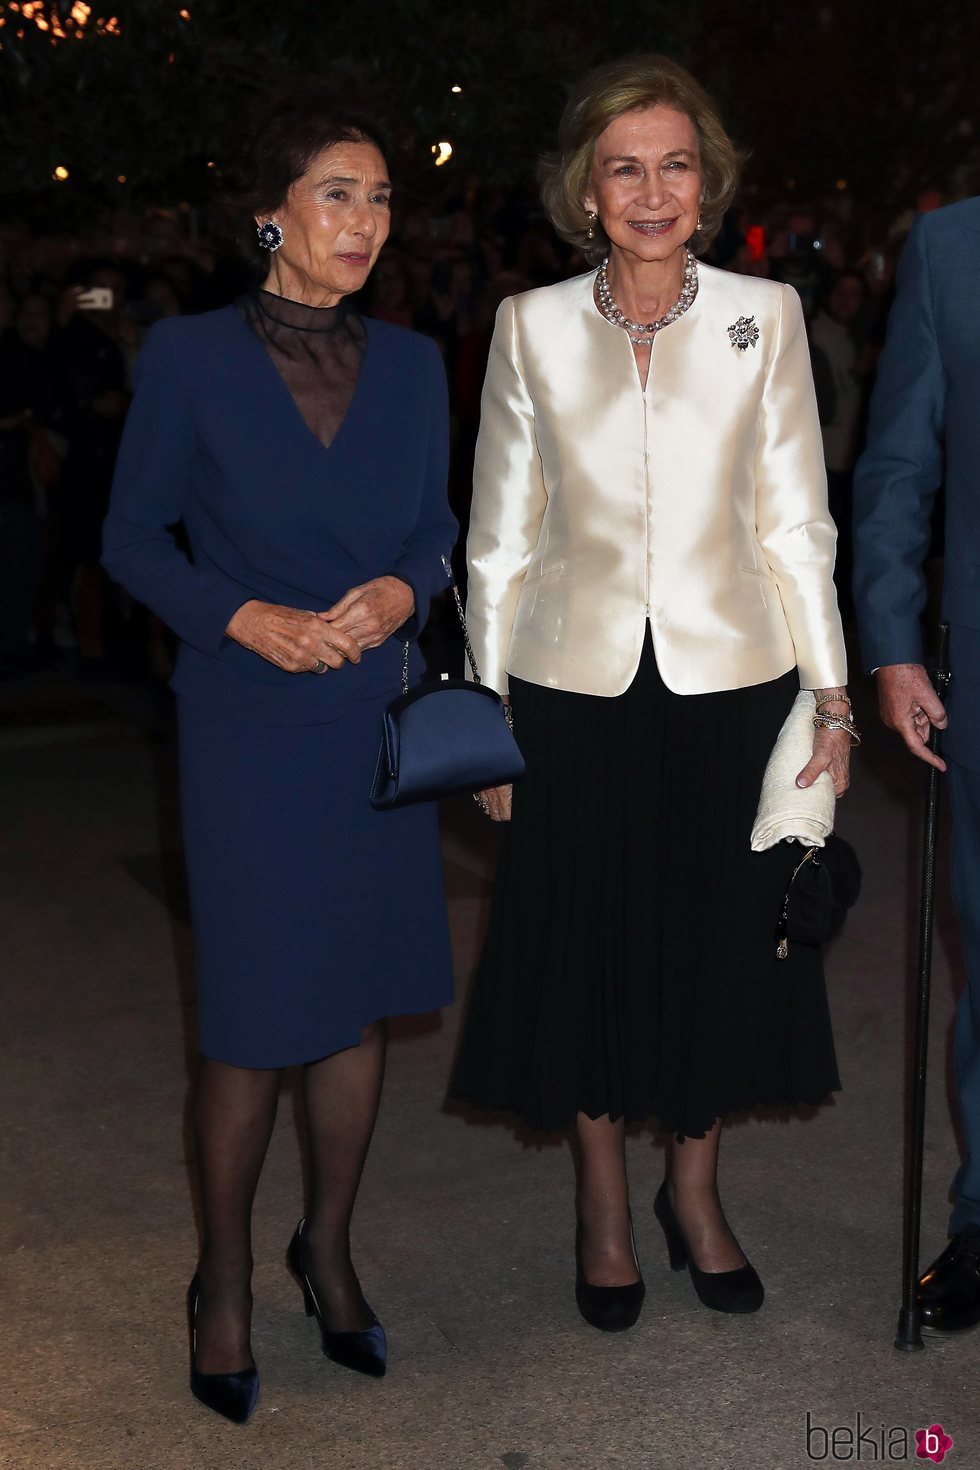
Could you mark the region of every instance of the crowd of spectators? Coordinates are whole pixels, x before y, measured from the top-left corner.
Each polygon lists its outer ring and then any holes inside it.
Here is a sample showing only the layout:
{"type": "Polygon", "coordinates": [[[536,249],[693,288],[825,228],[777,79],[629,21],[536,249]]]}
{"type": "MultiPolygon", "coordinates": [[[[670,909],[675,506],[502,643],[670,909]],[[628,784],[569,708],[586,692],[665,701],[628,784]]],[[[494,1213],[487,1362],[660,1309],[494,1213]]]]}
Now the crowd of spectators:
{"type": "MultiPolygon", "coordinates": [[[[242,268],[213,242],[201,211],[152,209],[116,215],[86,237],[68,232],[39,232],[21,220],[0,226],[0,678],[17,678],[54,663],[68,664],[83,678],[167,676],[172,652],[167,629],[110,585],[99,565],[100,529],[131,391],[133,365],[150,325],[161,318],[223,306],[249,285],[242,268]]],[[[452,503],[465,531],[481,389],[496,308],[507,295],[557,281],[587,268],[581,257],[557,240],[531,197],[473,186],[444,210],[415,204],[404,208],[360,304],[366,314],[431,335],[444,353],[453,410],[452,503]]],[[[800,293],[807,313],[834,512],[842,529],[842,591],[847,585],[850,483],[876,357],[881,344],[902,229],[877,249],[848,252],[842,231],[813,211],[771,211],[757,223],[750,211],[730,215],[709,259],[721,268],[790,282],[800,293]]]]}

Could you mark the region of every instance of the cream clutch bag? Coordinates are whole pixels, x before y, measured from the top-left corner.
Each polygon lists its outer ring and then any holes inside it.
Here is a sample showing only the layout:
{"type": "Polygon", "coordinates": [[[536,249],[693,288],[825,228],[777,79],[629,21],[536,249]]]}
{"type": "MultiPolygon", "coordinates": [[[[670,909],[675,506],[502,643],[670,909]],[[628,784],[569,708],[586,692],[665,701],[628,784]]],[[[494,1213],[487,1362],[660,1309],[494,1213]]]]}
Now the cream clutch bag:
{"type": "Polygon", "coordinates": [[[811,690],[800,690],[786,720],[781,728],[765,771],[759,803],[751,835],[752,851],[764,851],[783,841],[797,841],[809,846],[823,847],[834,826],[836,799],[831,777],[824,771],[807,790],[796,787],[796,777],[812,756],[814,731],[815,699],[811,690]]]}

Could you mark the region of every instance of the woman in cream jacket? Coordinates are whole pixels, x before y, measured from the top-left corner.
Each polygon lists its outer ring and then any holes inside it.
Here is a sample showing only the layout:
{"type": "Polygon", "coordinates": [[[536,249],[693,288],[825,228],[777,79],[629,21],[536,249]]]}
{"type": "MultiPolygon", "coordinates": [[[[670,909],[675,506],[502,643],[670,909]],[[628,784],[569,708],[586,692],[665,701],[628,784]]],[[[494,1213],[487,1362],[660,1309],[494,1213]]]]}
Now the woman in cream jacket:
{"type": "Polygon", "coordinates": [[[672,1135],[666,1177],[654,1202],[675,1270],[687,1265],[701,1302],[720,1311],[755,1311],[764,1291],[726,1222],[716,1187],[718,1143],[725,1114],[757,1105],[816,1103],[839,1085],[819,951],[796,946],[778,963],[772,934],[790,866],[779,849],[755,855],[748,842],[766,760],[799,686],[815,690],[821,721],[800,785],[829,770],[839,796],[846,788],[851,732],[844,649],[832,577],[836,534],[828,513],[821,441],[800,302],[790,287],[700,266],[693,253],[709,244],[736,189],[737,157],[707,96],[687,73],[663,57],[618,61],[589,75],[568,101],[557,153],[546,165],[545,202],[558,231],[601,264],[597,272],[504,301],[497,319],[484,394],[469,548],[469,627],[485,680],[509,697],[528,770],[520,786],[480,794],[491,818],[511,822],[499,870],[490,927],[450,1092],[477,1107],[515,1110],[529,1127],[573,1130],[577,1164],[576,1299],[586,1320],[608,1331],[633,1325],[645,1293],[632,1239],[624,1124],[654,1117],[672,1135]]]}

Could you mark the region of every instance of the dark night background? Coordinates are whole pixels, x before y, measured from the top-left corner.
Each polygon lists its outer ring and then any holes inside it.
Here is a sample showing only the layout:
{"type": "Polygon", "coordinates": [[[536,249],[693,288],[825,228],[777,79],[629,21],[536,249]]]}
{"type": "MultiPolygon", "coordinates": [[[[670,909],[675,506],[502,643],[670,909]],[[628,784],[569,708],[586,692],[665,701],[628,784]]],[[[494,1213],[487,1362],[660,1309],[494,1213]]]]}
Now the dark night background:
{"type": "Polygon", "coordinates": [[[65,219],[120,200],[200,203],[208,190],[208,161],[227,157],[257,90],[297,70],[326,74],[375,96],[403,130],[403,175],[424,194],[458,188],[471,173],[492,184],[522,184],[532,179],[535,154],[550,141],[569,82],[593,65],[631,50],[661,50],[688,66],[715,96],[735,138],[750,152],[746,197],[823,199],[841,178],[872,228],[928,188],[971,192],[978,160],[976,77],[980,51],[980,12],[958,0],[835,0],[791,5],[775,0],[684,0],[499,0],[493,5],[414,0],[340,7],[286,0],[139,0],[135,3],[37,4],[2,4],[2,193],[65,219]],[[431,170],[430,142],[445,136],[454,143],[455,158],[438,181],[431,170]],[[56,166],[70,170],[69,188],[51,186],[56,166]]]}

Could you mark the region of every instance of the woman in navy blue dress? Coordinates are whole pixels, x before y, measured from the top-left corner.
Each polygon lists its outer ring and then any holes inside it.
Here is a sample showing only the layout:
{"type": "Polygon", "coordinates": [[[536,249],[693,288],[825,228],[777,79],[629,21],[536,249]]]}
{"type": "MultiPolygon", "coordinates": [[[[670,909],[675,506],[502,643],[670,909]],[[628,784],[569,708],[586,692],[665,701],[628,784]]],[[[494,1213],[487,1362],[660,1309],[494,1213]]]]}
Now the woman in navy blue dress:
{"type": "Polygon", "coordinates": [[[269,252],[265,285],[224,310],[157,325],[142,352],[104,536],[104,563],[113,576],[163,618],[182,640],[173,685],[178,697],[183,820],[197,959],[201,1065],[195,1108],[204,1240],[190,1295],[192,1389],[210,1408],[242,1422],[255,1404],[259,1381],[250,1345],[251,1206],[275,1117],[281,1068],[302,1063],[311,1163],[308,1208],[288,1255],[330,1358],[366,1373],[385,1372],[384,1332],[362,1295],[349,1253],[349,1225],[381,1092],[388,1015],[432,1010],[451,998],[451,969],[434,806],[376,813],[368,802],[384,706],[401,689],[402,641],[416,638],[457,529],[446,500],[447,412],[444,371],[435,346],[412,332],[362,318],[349,299],[365,283],[389,231],[390,187],[382,142],[372,124],[342,108],[317,84],[270,108],[258,129],[243,203],[252,240],[269,252]]]}

